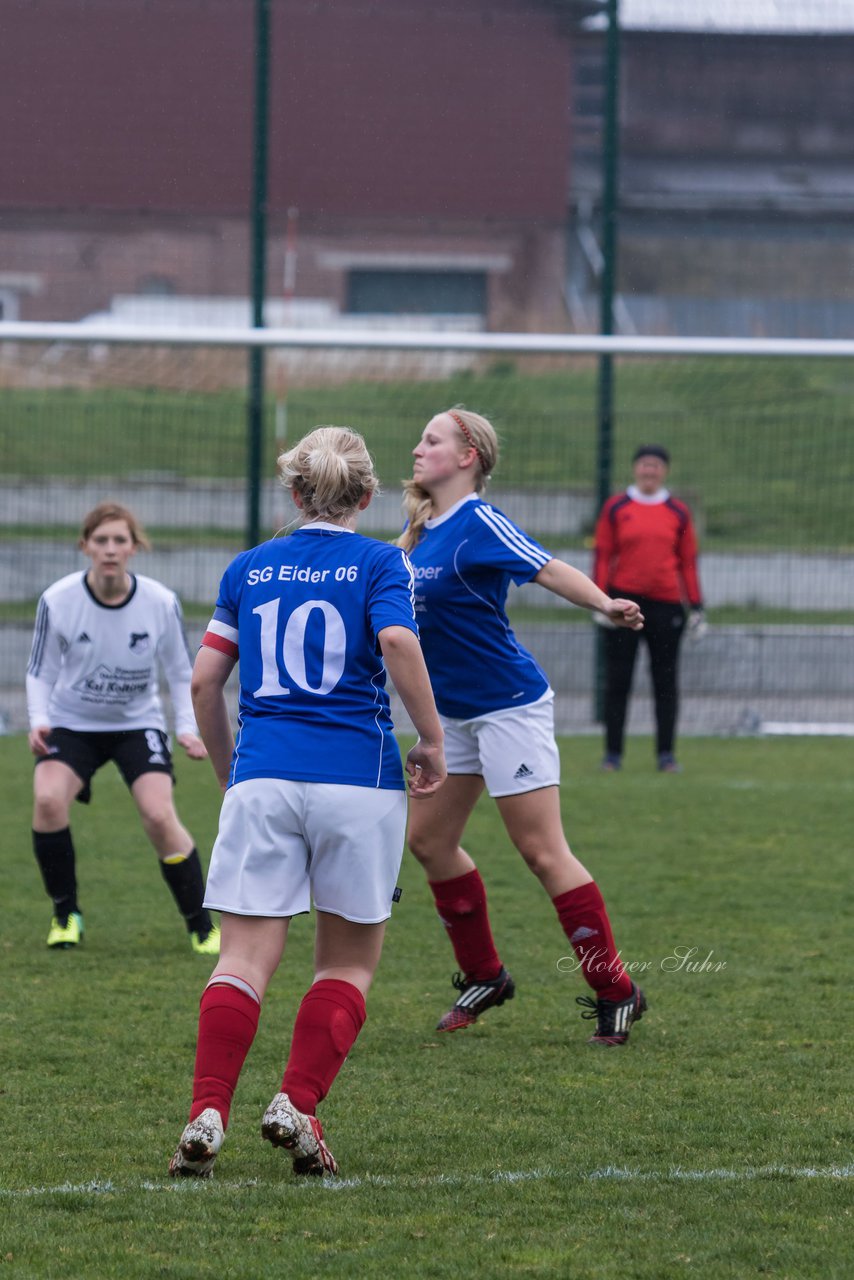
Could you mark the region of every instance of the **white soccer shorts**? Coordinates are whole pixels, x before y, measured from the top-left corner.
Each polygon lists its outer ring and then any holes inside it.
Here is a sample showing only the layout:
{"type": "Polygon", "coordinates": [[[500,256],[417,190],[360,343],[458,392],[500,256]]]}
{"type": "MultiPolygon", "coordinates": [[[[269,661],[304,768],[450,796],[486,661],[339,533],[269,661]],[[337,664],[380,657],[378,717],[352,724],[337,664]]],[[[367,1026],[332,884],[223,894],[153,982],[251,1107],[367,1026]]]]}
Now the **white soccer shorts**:
{"type": "Polygon", "coordinates": [[[235,784],[226,792],[207,879],[205,906],[212,910],[250,916],[289,917],[309,911],[312,899],[316,908],[357,923],[376,924],[389,918],[404,846],[407,806],[405,791],[276,779],[254,779],[235,784]]]}
{"type": "Polygon", "coordinates": [[[445,734],[445,755],[449,774],[482,774],[489,795],[494,798],[524,793],[560,783],[560,758],[554,734],[553,693],[549,692],[535,703],[491,713],[480,718],[462,721],[440,716],[445,734]]]}

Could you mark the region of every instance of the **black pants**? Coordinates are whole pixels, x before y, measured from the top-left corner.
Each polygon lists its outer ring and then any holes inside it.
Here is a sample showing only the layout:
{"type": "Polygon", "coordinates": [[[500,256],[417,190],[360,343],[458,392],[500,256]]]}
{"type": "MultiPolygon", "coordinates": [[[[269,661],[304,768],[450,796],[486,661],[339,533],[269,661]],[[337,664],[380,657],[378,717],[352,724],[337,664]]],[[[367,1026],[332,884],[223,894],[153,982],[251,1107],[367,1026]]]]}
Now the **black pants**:
{"type": "Polygon", "coordinates": [[[646,642],[649,653],[656,725],[656,749],[659,754],[673,752],[678,705],[678,671],[679,649],[685,625],[685,614],[682,606],[621,592],[620,596],[638,601],[645,619],[643,631],[638,632],[623,628],[605,631],[604,638],[606,683],[605,708],[606,750],[608,755],[622,756],[625,724],[638,647],[642,639],[646,642]]]}

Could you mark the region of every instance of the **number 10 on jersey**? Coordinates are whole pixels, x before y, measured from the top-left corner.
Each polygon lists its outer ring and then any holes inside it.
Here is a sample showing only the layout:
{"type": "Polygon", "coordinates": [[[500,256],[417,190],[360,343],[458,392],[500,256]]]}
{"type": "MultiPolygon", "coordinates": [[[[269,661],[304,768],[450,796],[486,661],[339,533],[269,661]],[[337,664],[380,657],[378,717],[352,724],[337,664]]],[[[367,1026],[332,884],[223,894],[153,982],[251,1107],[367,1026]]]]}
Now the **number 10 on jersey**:
{"type": "Polygon", "coordinates": [[[290,613],[284,626],[281,653],[277,656],[276,647],[282,599],[275,598],[253,609],[260,621],[260,652],[262,668],[262,683],[254,692],[254,697],[280,697],[290,695],[291,689],[281,683],[278,657],[291,684],[307,692],[322,696],[329,694],[339,682],[344,670],[346,650],[346,631],[344,621],[339,611],[326,600],[307,600],[290,613]],[[321,629],[315,625],[312,629],[310,656],[313,671],[320,674],[319,684],[312,684],[308,678],[306,641],[310,617],[316,609],[322,613],[324,621],[322,649],[319,643],[321,629]]]}

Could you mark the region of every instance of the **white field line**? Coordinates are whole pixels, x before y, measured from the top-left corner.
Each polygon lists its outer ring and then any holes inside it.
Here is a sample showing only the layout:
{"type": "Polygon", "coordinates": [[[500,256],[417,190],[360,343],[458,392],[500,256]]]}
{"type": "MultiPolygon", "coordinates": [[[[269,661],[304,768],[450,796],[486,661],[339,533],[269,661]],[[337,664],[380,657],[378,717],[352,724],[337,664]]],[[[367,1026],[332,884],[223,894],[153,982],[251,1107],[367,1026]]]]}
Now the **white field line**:
{"type": "MultiPolygon", "coordinates": [[[[792,1180],[844,1180],[854,1178],[854,1165],[819,1167],[800,1167],[780,1165],[741,1168],[685,1169],[677,1166],[666,1171],[644,1170],[610,1166],[587,1172],[545,1168],[522,1171],[498,1171],[482,1175],[440,1175],[417,1178],[378,1175],[352,1178],[317,1179],[309,1178],[291,1184],[296,1189],[308,1186],[317,1186],[330,1191],[344,1191],[375,1187],[405,1189],[428,1189],[432,1187],[510,1184],[551,1180],[590,1182],[600,1181],[677,1183],[722,1182],[743,1183],[783,1179],[792,1180]]],[[[143,1192],[176,1192],[199,1191],[209,1188],[231,1191],[268,1186],[281,1192],[282,1183],[252,1178],[240,1181],[183,1179],[171,1181],[164,1177],[162,1181],[146,1180],[124,1184],[109,1180],[12,1189],[0,1187],[0,1200],[57,1195],[125,1195],[143,1192]]]]}

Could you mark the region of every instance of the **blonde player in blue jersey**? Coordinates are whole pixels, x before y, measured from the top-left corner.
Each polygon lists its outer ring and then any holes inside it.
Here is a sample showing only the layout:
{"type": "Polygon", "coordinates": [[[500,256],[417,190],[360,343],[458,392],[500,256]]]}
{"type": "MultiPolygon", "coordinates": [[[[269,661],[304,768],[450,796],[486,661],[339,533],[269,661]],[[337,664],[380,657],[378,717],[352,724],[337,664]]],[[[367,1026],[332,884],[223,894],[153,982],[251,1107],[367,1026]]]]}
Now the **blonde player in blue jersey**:
{"type": "Polygon", "coordinates": [[[414,451],[413,479],[405,486],[408,524],[399,544],[410,554],[416,580],[416,613],[422,646],[444,730],[448,778],[440,793],[412,808],[409,847],[424,868],[461,971],[452,980],[460,995],[436,1028],[444,1033],[469,1026],[486,1010],[513,997],[516,986],[495,949],[483,883],[473,860],[460,844],[466,823],[484,786],[496,803],[511,840],[548,894],[594,996],[577,998],[597,1024],[591,1043],[610,1046],[625,1044],[631,1027],[646,1008],[645,998],[621,965],[602,896],[589,873],[570,850],[562,828],[559,800],[560,765],[553,724],[553,694],[544,671],[514,636],[504,610],[509,583],[536,582],[574,604],[603,613],[616,625],[640,630],[644,621],[636,603],[607,597],[584,573],[557,559],[481,497],[499,456],[496,434],[488,419],[459,407],[432,417],[414,451]]]}
{"type": "Polygon", "coordinates": [[[199,728],[225,795],[207,883],[206,905],[222,913],[222,955],[202,996],[190,1117],[170,1166],[172,1176],[209,1176],[221,1145],[237,1080],[256,1031],[262,998],[283,954],[290,917],[316,908],[315,977],[297,1013],[285,1075],[262,1120],[262,1137],[292,1153],[294,1173],[323,1176],[338,1172],[316,1114],[366,1018],[365,1000],[378,962],[404,847],[406,814],[405,774],[418,803],[435,792],[445,778],[443,735],[416,632],[410,562],[402,550],[355,533],[356,520],[378,486],[363,438],[347,428],[319,427],[279,459],[280,476],[305,520],[290,536],[269,541],[237,557],[223,575],[219,598],[195,665],[192,689],[199,728]],[[393,730],[385,684],[388,671],[420,738],[402,766],[393,730]],[[223,687],[240,658],[239,730],[234,742],[223,687]]]}

